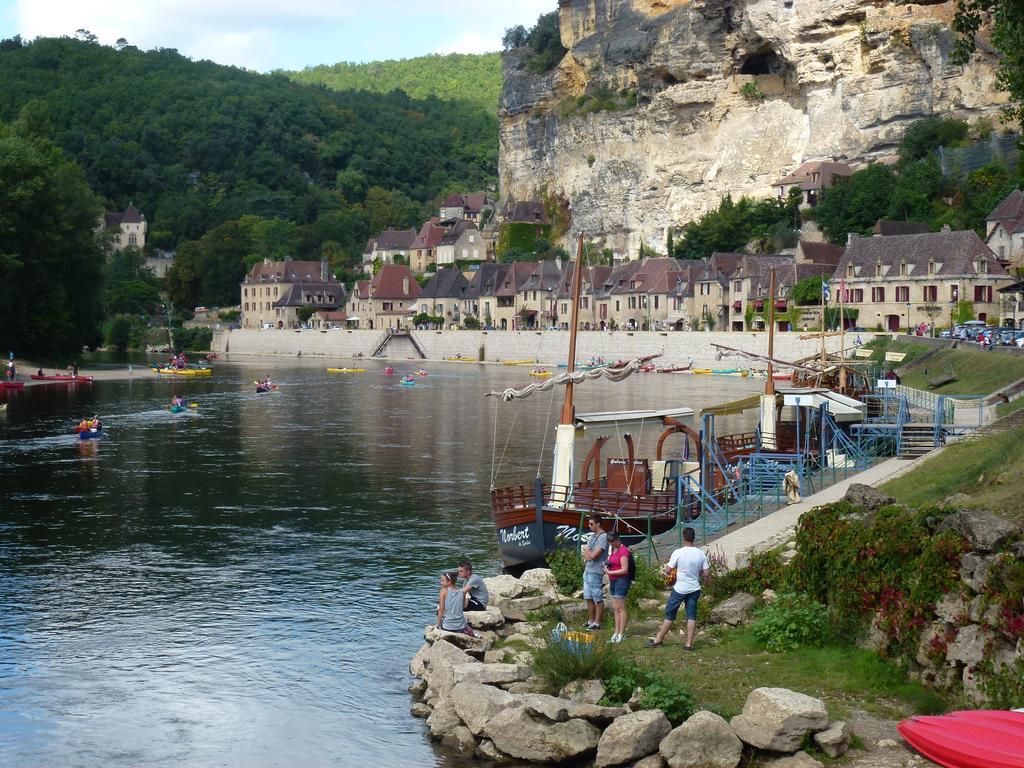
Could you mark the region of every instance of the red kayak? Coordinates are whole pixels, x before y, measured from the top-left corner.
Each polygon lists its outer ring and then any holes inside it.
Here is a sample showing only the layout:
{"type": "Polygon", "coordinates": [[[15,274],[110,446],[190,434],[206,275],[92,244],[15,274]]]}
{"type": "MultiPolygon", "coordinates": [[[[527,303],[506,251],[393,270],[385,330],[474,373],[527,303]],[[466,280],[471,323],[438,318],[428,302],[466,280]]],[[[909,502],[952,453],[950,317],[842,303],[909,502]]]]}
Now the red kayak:
{"type": "Polygon", "coordinates": [[[957,712],[942,716],[918,716],[899,722],[897,730],[913,748],[927,758],[947,768],[1024,768],[1024,713],[1012,711],[978,710],[957,712]]]}
{"type": "Polygon", "coordinates": [[[24,388],[24,382],[0,381],[0,389],[5,389],[20,390],[24,388]]]}
{"type": "Polygon", "coordinates": [[[40,381],[47,381],[71,383],[93,383],[93,376],[73,376],[64,374],[54,375],[44,375],[32,374],[30,379],[40,381]]]}

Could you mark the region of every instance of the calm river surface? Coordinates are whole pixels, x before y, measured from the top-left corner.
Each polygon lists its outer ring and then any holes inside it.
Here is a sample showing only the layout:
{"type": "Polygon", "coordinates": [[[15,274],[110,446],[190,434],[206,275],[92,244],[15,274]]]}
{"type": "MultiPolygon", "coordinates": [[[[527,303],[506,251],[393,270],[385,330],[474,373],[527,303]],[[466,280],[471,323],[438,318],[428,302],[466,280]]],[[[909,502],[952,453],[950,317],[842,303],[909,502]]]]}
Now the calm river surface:
{"type": "MultiPolygon", "coordinates": [[[[431,746],[421,722],[408,716],[408,665],[432,616],[439,571],[467,554],[485,576],[500,568],[488,507],[492,467],[501,464],[497,482],[529,481],[541,462],[546,475],[561,392],[501,406],[495,435],[495,404],[482,393],[527,381],[526,368],[435,363],[415,387],[402,387],[371,361],[364,375],[327,376],[323,363],[260,362],[220,365],[211,380],[102,382],[89,387],[34,387],[10,398],[8,413],[0,418],[0,766],[334,766],[353,765],[422,766],[459,764],[431,746]],[[100,414],[109,431],[100,442],[81,444],[68,432],[79,417],[100,414]],[[173,415],[164,409],[173,391],[200,405],[190,414],[173,415]],[[280,392],[257,396],[251,381],[266,374],[281,382],[280,392]]],[[[722,377],[638,375],[622,383],[591,382],[577,388],[578,411],[706,405],[756,392],[760,382],[722,377]]]]}

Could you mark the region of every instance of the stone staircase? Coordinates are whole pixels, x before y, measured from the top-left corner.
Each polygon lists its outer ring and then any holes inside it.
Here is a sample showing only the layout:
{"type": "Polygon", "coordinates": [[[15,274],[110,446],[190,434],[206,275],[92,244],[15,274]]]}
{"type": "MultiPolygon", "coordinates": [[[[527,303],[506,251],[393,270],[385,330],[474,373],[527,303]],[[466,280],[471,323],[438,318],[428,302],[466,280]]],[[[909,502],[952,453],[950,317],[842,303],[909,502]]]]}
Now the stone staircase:
{"type": "Polygon", "coordinates": [[[938,447],[935,443],[934,425],[930,423],[914,422],[909,422],[902,425],[899,458],[904,459],[914,459],[924,455],[938,447]]]}

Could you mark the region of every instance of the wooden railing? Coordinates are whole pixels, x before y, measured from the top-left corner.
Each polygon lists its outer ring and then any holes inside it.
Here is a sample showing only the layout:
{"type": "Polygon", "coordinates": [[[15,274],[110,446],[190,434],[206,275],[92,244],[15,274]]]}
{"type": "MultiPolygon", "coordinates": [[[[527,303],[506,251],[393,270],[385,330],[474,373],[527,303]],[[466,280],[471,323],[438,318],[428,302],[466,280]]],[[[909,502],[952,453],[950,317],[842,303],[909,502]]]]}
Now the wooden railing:
{"type": "MultiPolygon", "coordinates": [[[[674,493],[657,493],[634,496],[623,492],[590,485],[579,484],[572,489],[571,498],[568,486],[557,486],[546,483],[542,485],[543,506],[564,506],[610,516],[629,517],[646,517],[666,514],[674,511],[676,504],[674,493]]],[[[519,485],[492,490],[492,505],[494,513],[511,512],[535,508],[535,488],[531,485],[519,485]]]]}

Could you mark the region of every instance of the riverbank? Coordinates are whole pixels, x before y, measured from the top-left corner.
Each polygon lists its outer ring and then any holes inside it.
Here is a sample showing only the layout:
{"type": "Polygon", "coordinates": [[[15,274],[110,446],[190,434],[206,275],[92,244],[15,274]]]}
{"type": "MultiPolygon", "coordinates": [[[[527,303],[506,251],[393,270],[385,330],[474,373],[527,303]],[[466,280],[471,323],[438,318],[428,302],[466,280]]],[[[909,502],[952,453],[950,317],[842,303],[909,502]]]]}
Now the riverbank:
{"type": "MultiPolygon", "coordinates": [[[[140,365],[133,365],[130,369],[127,365],[122,368],[104,368],[94,369],[80,368],[79,377],[91,377],[94,383],[110,381],[147,380],[170,377],[158,375],[152,367],[140,365]]],[[[49,368],[27,361],[18,361],[18,380],[24,383],[25,387],[42,386],[87,386],[87,384],[62,381],[56,381],[34,380],[29,377],[42,368],[45,375],[66,375],[66,371],[49,368]]]]}
{"type": "MultiPolygon", "coordinates": [[[[373,330],[331,330],[239,329],[217,331],[211,346],[216,353],[265,356],[316,357],[341,360],[357,357],[371,358],[383,344],[380,359],[481,362],[522,361],[550,366],[565,364],[569,334],[563,331],[415,331],[410,335],[387,339],[385,332],[373,330]]],[[[746,367],[750,362],[723,352],[716,344],[759,355],[767,354],[767,335],[762,332],[693,332],[621,331],[583,331],[578,334],[576,358],[579,362],[600,357],[607,361],[657,355],[656,366],[685,365],[692,359],[695,367],[746,367]]],[[[820,349],[819,339],[800,339],[801,333],[775,333],[774,350],[777,359],[793,361],[816,354],[820,349]]],[[[826,347],[831,352],[839,351],[840,337],[826,337],[826,347]]],[[[873,334],[861,334],[864,343],[874,338],[873,334]]]]}

